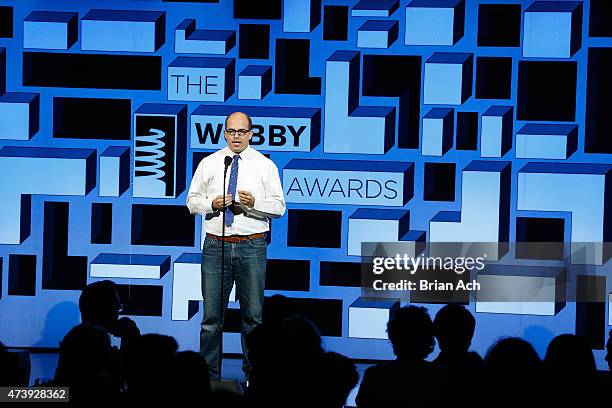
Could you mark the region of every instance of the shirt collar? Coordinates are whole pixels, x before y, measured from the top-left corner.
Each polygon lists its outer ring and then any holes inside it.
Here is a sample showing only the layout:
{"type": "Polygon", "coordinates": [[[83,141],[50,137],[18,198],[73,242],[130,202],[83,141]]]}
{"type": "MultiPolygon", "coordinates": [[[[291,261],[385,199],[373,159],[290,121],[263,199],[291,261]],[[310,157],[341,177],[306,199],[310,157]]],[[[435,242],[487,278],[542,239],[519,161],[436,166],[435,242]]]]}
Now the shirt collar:
{"type": "Polygon", "coordinates": [[[240,155],[242,159],[250,157],[253,151],[249,144],[240,154],[240,155]]]}

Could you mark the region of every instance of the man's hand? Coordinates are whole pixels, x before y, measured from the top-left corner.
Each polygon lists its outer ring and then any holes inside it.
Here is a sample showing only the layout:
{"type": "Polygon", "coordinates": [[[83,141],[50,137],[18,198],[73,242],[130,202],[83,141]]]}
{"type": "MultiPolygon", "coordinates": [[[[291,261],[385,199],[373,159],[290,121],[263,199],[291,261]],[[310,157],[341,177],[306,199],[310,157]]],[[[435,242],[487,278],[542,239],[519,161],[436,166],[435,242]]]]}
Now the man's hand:
{"type": "Polygon", "coordinates": [[[215,210],[220,210],[224,207],[229,206],[232,202],[232,194],[228,194],[224,196],[222,195],[218,195],[212,202],[212,209],[215,210]]]}
{"type": "Polygon", "coordinates": [[[136,324],[133,320],[125,316],[117,320],[112,333],[113,334],[118,337],[123,338],[132,338],[140,336],[140,331],[136,324]]]}
{"type": "Polygon", "coordinates": [[[238,195],[240,203],[249,208],[253,208],[255,202],[255,198],[254,197],[250,192],[243,190],[238,190],[238,195]]]}

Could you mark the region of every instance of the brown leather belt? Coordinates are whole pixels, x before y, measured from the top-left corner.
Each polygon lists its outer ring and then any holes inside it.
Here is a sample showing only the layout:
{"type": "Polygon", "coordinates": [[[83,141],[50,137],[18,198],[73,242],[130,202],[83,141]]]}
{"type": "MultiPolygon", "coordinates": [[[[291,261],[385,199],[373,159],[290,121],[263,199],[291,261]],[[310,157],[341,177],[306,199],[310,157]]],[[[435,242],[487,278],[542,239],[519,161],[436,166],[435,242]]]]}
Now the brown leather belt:
{"type": "Polygon", "coordinates": [[[261,238],[265,238],[267,233],[257,233],[249,235],[235,235],[223,237],[208,233],[205,235],[210,238],[232,243],[235,243],[247,240],[261,238]]]}

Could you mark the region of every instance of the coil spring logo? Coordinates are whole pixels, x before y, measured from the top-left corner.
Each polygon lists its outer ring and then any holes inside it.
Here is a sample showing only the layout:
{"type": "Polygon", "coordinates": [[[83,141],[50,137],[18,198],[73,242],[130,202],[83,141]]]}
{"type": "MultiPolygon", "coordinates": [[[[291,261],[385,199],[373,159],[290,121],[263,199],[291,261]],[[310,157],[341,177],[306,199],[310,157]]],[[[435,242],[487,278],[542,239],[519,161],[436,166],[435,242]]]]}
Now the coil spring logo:
{"type": "Polygon", "coordinates": [[[176,184],[175,175],[175,128],[176,124],[174,117],[140,115],[136,117],[136,126],[134,157],[134,197],[142,197],[161,198],[174,197],[176,184]]]}
{"type": "Polygon", "coordinates": [[[156,181],[163,184],[162,178],[165,174],[162,169],[165,164],[162,159],[166,156],[162,150],[166,146],[162,139],[167,135],[163,131],[156,129],[150,129],[150,135],[137,136],[137,144],[136,151],[137,155],[136,162],[145,163],[144,165],[139,165],[137,171],[141,178],[149,180],[153,183],[156,181]],[[148,153],[148,155],[143,155],[148,153]]]}

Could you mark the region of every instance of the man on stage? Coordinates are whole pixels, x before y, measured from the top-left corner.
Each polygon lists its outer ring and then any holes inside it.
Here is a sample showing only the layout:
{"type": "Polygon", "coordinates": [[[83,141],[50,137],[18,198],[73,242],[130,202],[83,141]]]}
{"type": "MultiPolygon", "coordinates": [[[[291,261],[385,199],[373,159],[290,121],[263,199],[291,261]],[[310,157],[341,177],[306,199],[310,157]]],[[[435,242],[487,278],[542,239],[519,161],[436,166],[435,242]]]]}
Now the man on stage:
{"type": "Polygon", "coordinates": [[[204,313],[200,333],[200,349],[209,367],[211,379],[218,380],[220,376],[221,342],[224,315],[233,283],[236,282],[236,295],[240,304],[243,369],[248,379],[250,368],[246,343],[246,337],[257,325],[261,324],[267,256],[267,235],[269,231],[269,219],[282,216],[286,208],[281,184],[277,167],[272,161],[249,146],[253,134],[250,116],[236,111],[226,118],[224,134],[228,146],[201,160],[193,177],[188,194],[187,205],[191,213],[204,215],[206,235],[203,245],[202,269],[202,290],[204,301],[204,313]],[[225,238],[223,238],[223,212],[225,212],[225,238]],[[224,171],[227,167],[227,181],[223,187],[224,171]],[[224,252],[223,272],[221,257],[223,242],[224,252]]]}

